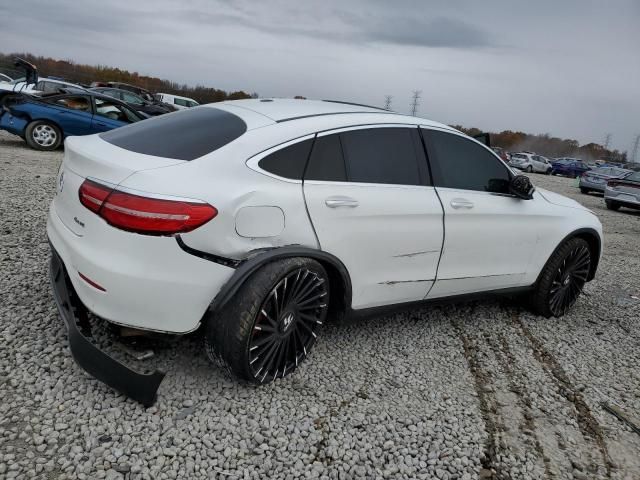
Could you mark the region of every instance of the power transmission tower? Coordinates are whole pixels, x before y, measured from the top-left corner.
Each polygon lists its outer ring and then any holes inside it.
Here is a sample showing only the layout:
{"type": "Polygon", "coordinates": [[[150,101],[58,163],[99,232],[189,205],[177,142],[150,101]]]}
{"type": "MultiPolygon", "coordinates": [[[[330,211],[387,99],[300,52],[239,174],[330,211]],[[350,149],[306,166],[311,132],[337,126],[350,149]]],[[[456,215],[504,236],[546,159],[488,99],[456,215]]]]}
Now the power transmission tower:
{"type": "Polygon", "coordinates": [[[604,149],[608,150],[611,140],[612,135],[611,133],[607,133],[605,136],[605,139],[603,145],[604,149]]]}
{"type": "Polygon", "coordinates": [[[411,108],[411,115],[414,116],[417,114],[417,110],[419,105],[419,100],[421,97],[421,91],[416,89],[413,93],[411,108]]]}
{"type": "Polygon", "coordinates": [[[390,95],[386,95],[385,98],[384,109],[387,110],[391,110],[392,96],[390,95]]]}
{"type": "Polygon", "coordinates": [[[640,146],[640,134],[636,135],[635,140],[633,146],[631,150],[631,162],[634,163],[638,162],[638,156],[637,158],[639,148],[640,146]]]}

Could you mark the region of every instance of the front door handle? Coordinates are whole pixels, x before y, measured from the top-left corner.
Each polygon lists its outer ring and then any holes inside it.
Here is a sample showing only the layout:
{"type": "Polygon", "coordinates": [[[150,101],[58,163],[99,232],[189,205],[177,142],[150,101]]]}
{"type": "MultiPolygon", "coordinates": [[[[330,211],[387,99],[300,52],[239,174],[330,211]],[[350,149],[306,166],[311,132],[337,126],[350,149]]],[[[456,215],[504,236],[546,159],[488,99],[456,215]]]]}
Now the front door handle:
{"type": "Polygon", "coordinates": [[[451,200],[450,204],[452,208],[457,209],[470,209],[474,206],[473,202],[471,202],[465,199],[460,198],[456,198],[456,199],[451,200]]]}
{"type": "Polygon", "coordinates": [[[325,201],[326,206],[330,208],[345,207],[349,207],[353,208],[358,206],[359,202],[355,199],[350,197],[342,196],[331,196],[333,197],[328,197],[325,201]]]}

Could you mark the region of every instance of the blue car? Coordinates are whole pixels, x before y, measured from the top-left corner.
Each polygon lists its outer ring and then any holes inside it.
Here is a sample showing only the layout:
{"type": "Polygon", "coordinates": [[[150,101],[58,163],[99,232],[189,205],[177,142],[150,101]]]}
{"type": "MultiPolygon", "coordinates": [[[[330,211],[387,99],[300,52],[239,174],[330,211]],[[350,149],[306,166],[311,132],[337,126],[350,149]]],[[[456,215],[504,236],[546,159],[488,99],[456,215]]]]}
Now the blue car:
{"type": "Polygon", "coordinates": [[[551,172],[552,175],[561,175],[575,178],[580,176],[587,171],[592,170],[589,166],[581,160],[567,157],[568,158],[561,158],[551,163],[552,167],[551,172]]]}
{"type": "Polygon", "coordinates": [[[26,94],[6,94],[0,100],[0,128],[23,138],[30,147],[39,150],[56,150],[66,136],[85,135],[103,132],[141,120],[145,118],[122,102],[110,97],[89,92],[68,92],[70,93],[45,95],[39,97],[26,94]]]}

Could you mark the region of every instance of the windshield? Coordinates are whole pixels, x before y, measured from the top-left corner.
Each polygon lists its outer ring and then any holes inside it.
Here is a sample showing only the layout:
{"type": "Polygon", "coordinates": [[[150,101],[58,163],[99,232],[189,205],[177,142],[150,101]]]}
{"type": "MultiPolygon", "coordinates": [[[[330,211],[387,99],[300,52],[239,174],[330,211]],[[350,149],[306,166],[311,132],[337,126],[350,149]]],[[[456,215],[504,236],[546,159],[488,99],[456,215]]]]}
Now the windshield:
{"type": "Polygon", "coordinates": [[[637,182],[640,182],[640,172],[635,172],[625,177],[625,180],[629,180],[637,182]]]}

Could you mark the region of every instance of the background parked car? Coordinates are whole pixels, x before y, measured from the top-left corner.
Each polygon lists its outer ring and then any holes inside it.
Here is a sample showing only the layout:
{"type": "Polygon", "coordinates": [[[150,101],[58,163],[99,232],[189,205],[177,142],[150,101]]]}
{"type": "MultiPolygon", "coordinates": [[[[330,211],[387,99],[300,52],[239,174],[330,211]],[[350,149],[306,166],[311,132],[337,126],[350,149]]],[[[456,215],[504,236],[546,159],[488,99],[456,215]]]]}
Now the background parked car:
{"type": "Polygon", "coordinates": [[[551,174],[567,176],[574,178],[580,176],[585,172],[591,170],[589,166],[581,160],[567,157],[561,158],[551,164],[552,166],[551,174]]]}
{"type": "Polygon", "coordinates": [[[13,82],[13,79],[7,75],[2,73],[0,73],[0,82],[9,82],[7,83],[13,82]]]}
{"type": "Polygon", "coordinates": [[[77,92],[85,92],[84,88],[76,84],[60,80],[48,78],[41,78],[34,84],[26,85],[24,79],[18,79],[8,83],[0,82],[0,90],[11,91],[34,94],[51,93],[61,93],[70,91],[77,92]]]}
{"type": "Polygon", "coordinates": [[[173,105],[176,109],[182,109],[194,107],[200,104],[194,100],[190,98],[171,94],[161,93],[154,95],[157,99],[167,104],[173,105]]]}
{"type": "Polygon", "coordinates": [[[73,135],[85,135],[107,131],[124,125],[142,120],[145,118],[122,102],[107,96],[85,93],[73,93],[49,95],[40,98],[25,94],[7,95],[3,98],[0,113],[0,128],[24,138],[29,146],[38,150],[53,150],[59,147],[65,137],[73,135]]]}
{"type": "Polygon", "coordinates": [[[551,163],[545,157],[528,152],[521,152],[519,153],[512,153],[510,157],[511,158],[509,164],[513,167],[528,172],[546,173],[547,174],[551,172],[551,163]]]}
{"type": "Polygon", "coordinates": [[[596,168],[584,173],[580,178],[580,182],[579,184],[580,190],[584,195],[591,191],[604,192],[608,180],[618,178],[624,177],[632,172],[629,170],[616,167],[599,167],[601,168],[596,168]]]}
{"type": "Polygon", "coordinates": [[[508,163],[510,159],[510,155],[503,148],[499,147],[491,147],[492,150],[506,162],[508,163]]]}
{"type": "Polygon", "coordinates": [[[132,92],[121,89],[109,87],[98,87],[96,88],[90,88],[91,91],[100,93],[120,100],[126,103],[135,110],[150,116],[155,116],[175,111],[164,103],[154,102],[149,102],[144,98],[132,92]]]}
{"type": "Polygon", "coordinates": [[[611,210],[617,210],[622,206],[635,209],[640,209],[640,172],[633,172],[620,179],[612,179],[608,181],[605,190],[604,197],[607,208],[611,210]]]}

